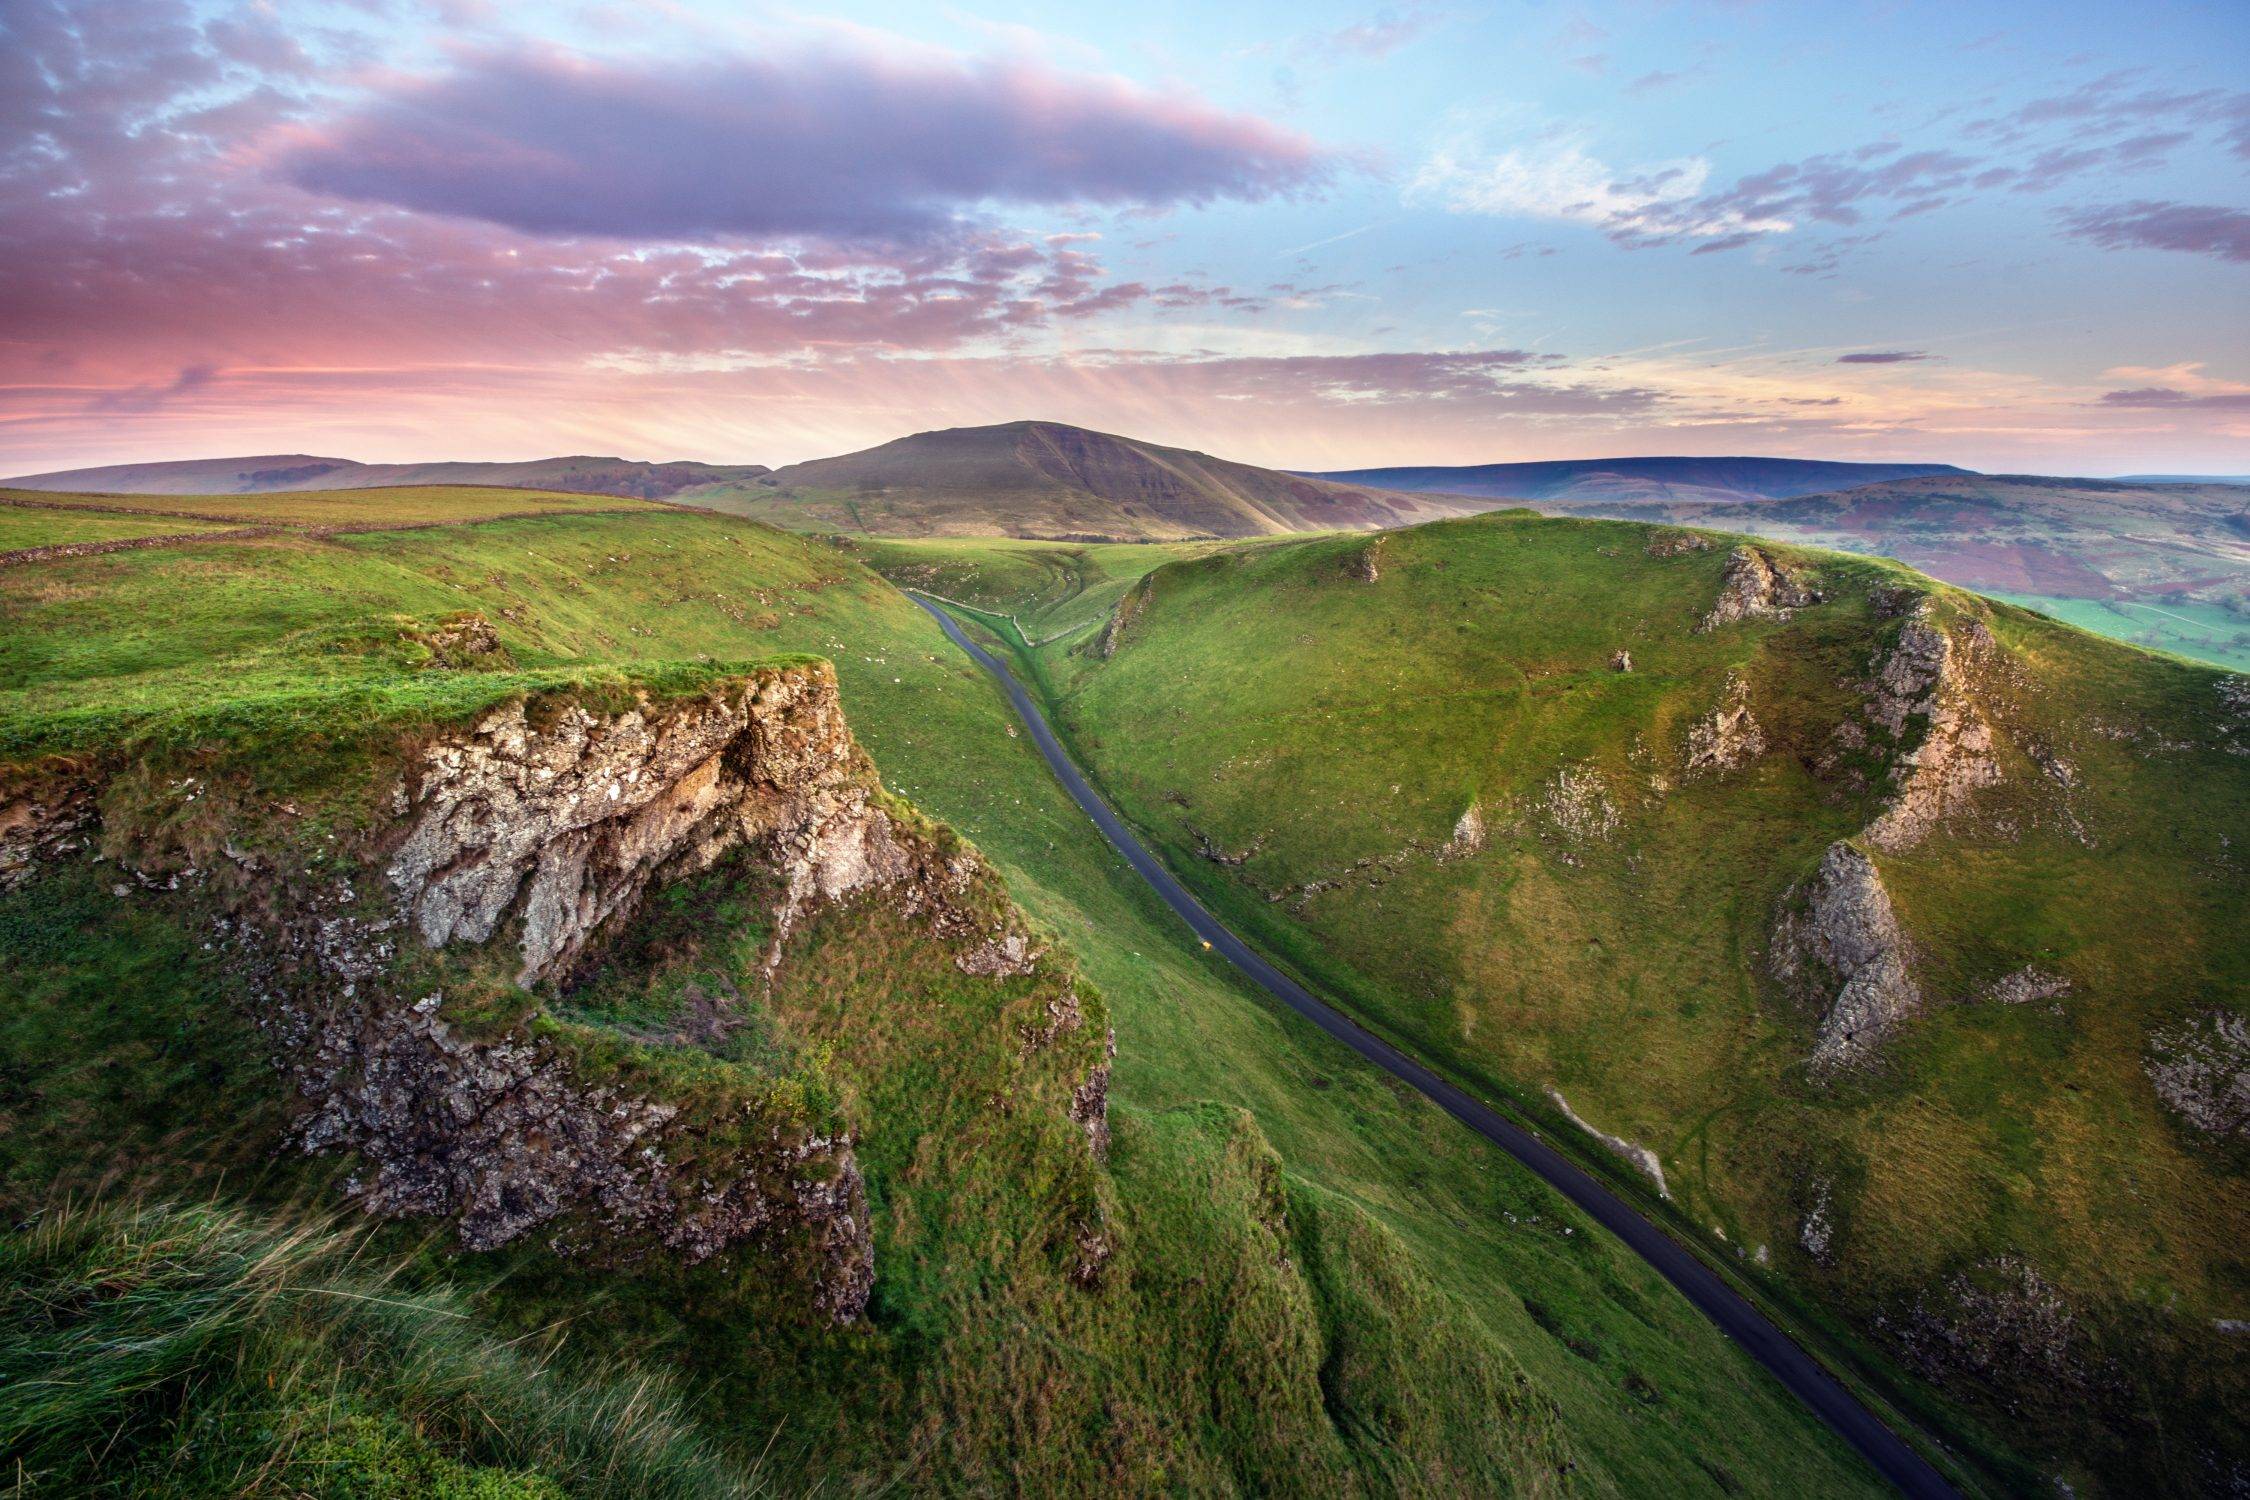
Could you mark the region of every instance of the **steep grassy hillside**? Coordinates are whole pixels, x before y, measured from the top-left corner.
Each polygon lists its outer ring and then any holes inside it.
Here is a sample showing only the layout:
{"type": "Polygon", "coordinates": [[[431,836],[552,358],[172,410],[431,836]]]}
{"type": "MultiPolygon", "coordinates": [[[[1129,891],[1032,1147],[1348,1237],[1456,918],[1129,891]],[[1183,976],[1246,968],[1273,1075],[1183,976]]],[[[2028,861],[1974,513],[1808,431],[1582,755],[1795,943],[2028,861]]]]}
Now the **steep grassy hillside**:
{"type": "MultiPolygon", "coordinates": [[[[513,516],[625,513],[652,508],[636,500],[549,491],[466,485],[426,485],[348,492],[200,495],[74,494],[0,490],[0,505],[12,511],[156,517],[232,525],[397,527],[454,524],[513,516]]],[[[192,531],[193,525],[166,529],[192,531]]]]}
{"type": "Polygon", "coordinates": [[[1085,541],[1177,540],[1331,529],[1372,529],[1461,512],[1473,506],[1302,477],[1055,423],[1020,422],[917,434],[862,452],[785,467],[760,480],[683,490],[676,498],[802,530],[904,536],[1003,536],[1085,541]]]}
{"type": "Polygon", "coordinates": [[[1415,492],[1432,492],[1545,504],[1550,502],[1669,503],[1779,499],[1911,477],[1937,475],[1966,476],[1967,472],[1946,464],[1882,464],[1757,457],[1627,457],[1449,466],[1400,466],[1324,473],[1319,478],[1415,492]]]}
{"type": "Polygon", "coordinates": [[[586,455],[503,463],[453,462],[374,464],[299,454],[118,465],[29,475],[1,482],[28,490],[158,495],[225,494],[442,485],[512,487],[657,499],[691,486],[753,479],[770,471],[763,465],[713,465],[686,461],[648,462],[586,455]]]}
{"type": "Polygon", "coordinates": [[[2226,1492],[2243,1470],[2245,1264],[2250,982],[2250,696],[2239,678],[2138,652],[1876,563],[1615,523],[1495,517],[1185,561],[1154,572],[1095,630],[1042,652],[1067,727],[1115,797],[1221,911],[1413,1047],[1568,1130],[1566,1111],[1613,1142],[1621,1176],[1649,1175],[1715,1248],[1842,1315],[1877,1350],[2042,1454],[2085,1490],[2226,1492]]]}
{"type": "MultiPolygon", "coordinates": [[[[844,1122],[866,1191],[875,1275],[863,1319],[838,1331],[805,1311],[808,1281],[749,1248],[693,1267],[556,1257],[537,1235],[473,1257],[432,1245],[410,1269],[467,1288],[477,1318],[508,1333],[568,1324],[559,1368],[672,1369],[693,1394],[682,1411],[728,1464],[796,1488],[1295,1490],[1859,1493],[1869,1482],[1853,1460],[1648,1272],[1521,1173],[1309,1031],[1242,993],[1185,943],[1077,818],[982,679],[911,605],[856,563],[810,540],[723,518],[655,508],[640,516],[539,516],[433,530],[301,535],[72,559],[0,572],[0,759],[62,770],[123,759],[104,834],[153,881],[76,860],[0,899],[0,1070],[13,1102],[0,1156],[10,1211],[112,1173],[141,1190],[329,1200],[346,1159],[275,1156],[291,1105],[260,1057],[256,969],[206,934],[236,896],[234,850],[310,876],[278,887],[319,891],[386,848],[388,766],[520,693],[558,714],[699,701],[746,656],[800,673],[807,653],[835,661],[845,713],[890,787],[969,834],[1054,942],[1055,966],[998,981],[963,973],[944,946],[880,901],[835,905],[790,928],[783,962],[767,972],[777,895],[771,871],[733,862],[669,885],[568,979],[515,988],[514,930],[437,954],[441,1017],[481,1045],[526,1034],[600,1077],[688,1104],[696,1160],[724,1168],[765,1134],[720,1130],[730,1107],[844,1122]],[[1058,1106],[1105,1003],[1118,1035],[1105,1164],[1058,1106]],[[1022,1044],[1071,970],[1082,1023],[1055,1064],[1022,1044]],[[1091,1288],[1078,1281],[1093,1204],[1107,1251],[1091,1288]]],[[[447,1408],[433,1407],[436,1459],[570,1476],[528,1450],[447,1446],[447,1408]]],[[[405,1255],[423,1230],[410,1218],[382,1250],[405,1255]]]]}

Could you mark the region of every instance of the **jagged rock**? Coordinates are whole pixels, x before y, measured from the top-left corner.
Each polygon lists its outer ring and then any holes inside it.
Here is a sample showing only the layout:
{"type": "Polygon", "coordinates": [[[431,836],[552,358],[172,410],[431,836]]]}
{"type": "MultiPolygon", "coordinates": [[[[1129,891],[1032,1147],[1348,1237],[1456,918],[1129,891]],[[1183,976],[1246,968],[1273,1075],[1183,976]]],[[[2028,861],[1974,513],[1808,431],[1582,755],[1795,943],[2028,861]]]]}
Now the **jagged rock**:
{"type": "Polygon", "coordinates": [[[1564,766],[1546,786],[1537,806],[1557,832],[1573,844],[1608,841],[1620,823],[1620,813],[1609,797],[1606,781],[1591,764],[1564,766]]]}
{"type": "Polygon", "coordinates": [[[1086,1133],[1090,1150],[1097,1159],[1106,1159],[1111,1137],[1107,1109],[1112,1066],[1117,1051],[1115,1032],[1112,1028],[1108,1033],[1104,1060],[1096,1065],[1074,1091],[1068,1112],[1069,1118],[1086,1133]]]}
{"type": "Polygon", "coordinates": [[[1928,1378],[1997,1395],[2013,1404],[2015,1391],[2036,1391],[2048,1398],[2085,1387],[2087,1379],[2075,1315],[2061,1292],[2022,1257],[2006,1254],[1950,1276],[1941,1286],[1921,1292],[1901,1316],[1879,1318],[1913,1367],[1928,1378]]]}
{"type": "Polygon", "coordinates": [[[1811,1060],[1816,1075],[1869,1061],[1884,1038],[1923,1008],[1923,997],[1909,970],[1907,944],[1876,866],[1849,843],[1831,844],[1811,881],[1792,893],[1776,931],[1772,962],[1778,977],[1826,1006],[1811,1060]]]}
{"type": "Polygon", "coordinates": [[[1620,673],[1631,673],[1634,669],[1633,661],[1629,652],[1621,648],[1612,653],[1608,663],[1610,671],[1620,673]]]}
{"type": "Polygon", "coordinates": [[[441,994],[400,995],[388,987],[399,920],[359,915],[349,886],[337,892],[289,890],[279,911],[253,902],[249,919],[222,918],[221,932],[242,939],[247,970],[262,1002],[254,1017],[306,1107],[291,1129],[293,1143],[309,1152],[352,1151],[364,1165],[349,1187],[370,1214],[454,1218],[461,1243],[474,1251],[500,1247],[565,1214],[583,1214],[600,1231],[604,1249],[627,1255],[654,1246],[696,1263],[757,1236],[808,1258],[806,1273],[814,1309],[838,1322],[858,1318],[872,1287],[872,1247],[864,1188],[848,1136],[778,1132],[766,1147],[731,1150],[720,1178],[682,1174],[677,1108],[583,1076],[572,1058],[516,1027],[496,1038],[466,1039],[444,1021],[441,994]]]}
{"type": "Polygon", "coordinates": [[[1822,596],[1790,570],[1785,569],[1761,548],[1746,546],[1736,548],[1727,561],[1718,598],[1696,629],[1700,633],[1743,620],[1758,618],[1787,619],[1794,610],[1819,602],[1822,596]]]}
{"type": "Polygon", "coordinates": [[[1457,820],[1449,838],[1439,849],[1436,856],[1441,862],[1473,855],[1485,847],[1488,837],[1488,829],[1479,801],[1473,800],[1457,820]]]}
{"type": "Polygon", "coordinates": [[[1121,598],[1113,609],[1095,645],[1095,654],[1103,660],[1111,659],[1123,642],[1127,633],[1143,612],[1151,596],[1152,584],[1145,576],[1121,598]]]}
{"type": "Polygon", "coordinates": [[[1195,836],[1199,856],[1212,862],[1231,867],[1239,867],[1257,854],[1263,846],[1263,836],[1257,838],[1240,850],[1229,851],[1220,846],[1203,830],[1190,827],[1189,831],[1195,836]]]}
{"type": "Polygon", "coordinates": [[[2068,979],[2044,971],[2035,966],[2028,965],[1991,982],[1983,991],[1983,999],[1999,1004],[2020,1005],[2061,998],[2070,992],[2071,985],[2068,979]]]}
{"type": "Polygon", "coordinates": [[[2225,1011],[2213,1011],[2152,1034],[2143,1066],[2161,1100],[2196,1129],[2220,1139],[2250,1140],[2250,1019],[2225,1011]]]}
{"type": "Polygon", "coordinates": [[[1866,715],[1896,740],[1904,740],[1912,721],[1924,722],[1922,737],[1892,767],[1895,791],[1887,810],[1867,829],[1866,838],[1878,848],[1892,852],[1913,846],[1946,820],[1966,810],[1976,789],[1996,783],[2002,775],[1993,728],[1971,694],[1964,657],[1980,656],[1994,649],[1988,633],[1968,635],[1966,647],[1958,647],[1924,607],[1901,627],[1897,640],[1878,665],[1866,715]]]}
{"type": "Polygon", "coordinates": [[[0,890],[11,889],[26,880],[43,863],[82,845],[99,822],[96,782],[69,766],[52,766],[0,773],[0,890]]]}
{"type": "Polygon", "coordinates": [[[431,651],[437,665],[447,667],[492,664],[494,658],[506,655],[494,627],[483,615],[471,613],[449,618],[423,634],[422,643],[431,651]]]}
{"type": "Polygon", "coordinates": [[[967,849],[941,852],[924,839],[905,837],[874,799],[873,773],[845,724],[832,670],[825,663],[769,673],[702,696],[600,716],[571,703],[546,725],[530,724],[520,702],[494,710],[467,735],[442,738],[428,748],[404,798],[412,825],[386,871],[390,884],[426,944],[488,941],[509,916],[521,917],[522,983],[561,974],[603,923],[633,906],[653,878],[695,873],[738,845],[755,846],[784,878],[786,894],[776,921],[775,957],[805,906],[869,887],[896,887],[900,905],[931,917],[944,935],[982,939],[960,962],[967,972],[994,975],[1027,972],[1038,955],[1020,931],[991,932],[961,902],[982,866],[967,849]]]}
{"type": "Polygon", "coordinates": [[[1805,1253],[1822,1266],[1833,1264],[1833,1243],[1835,1228],[1833,1217],[1833,1185],[1830,1179],[1822,1177],[1813,1180],[1811,1199],[1800,1223],[1799,1242],[1805,1253]]]}
{"type": "Polygon", "coordinates": [[[1372,583],[1379,580],[1382,554],[1386,539],[1378,536],[1356,551],[1351,558],[1348,570],[1351,577],[1359,581],[1372,583]]]}
{"type": "Polygon", "coordinates": [[[1558,1089],[1550,1086],[1546,1091],[1549,1098],[1567,1119],[1650,1178],[1664,1199],[1670,1199],[1661,1160],[1653,1150],[1620,1137],[1603,1132],[1576,1114],[1558,1089]]]}
{"type": "Polygon", "coordinates": [[[1713,544],[1708,538],[1698,534],[1685,532],[1661,533],[1648,543],[1645,550],[1647,555],[1655,557],[1669,557],[1710,550],[1713,544]]]}
{"type": "Polygon", "coordinates": [[[1689,776],[1724,772],[1733,769],[1762,754],[1765,748],[1764,736],[1749,707],[1748,684],[1738,673],[1729,673],[1720,703],[1689,728],[1684,767],[1689,776]]]}

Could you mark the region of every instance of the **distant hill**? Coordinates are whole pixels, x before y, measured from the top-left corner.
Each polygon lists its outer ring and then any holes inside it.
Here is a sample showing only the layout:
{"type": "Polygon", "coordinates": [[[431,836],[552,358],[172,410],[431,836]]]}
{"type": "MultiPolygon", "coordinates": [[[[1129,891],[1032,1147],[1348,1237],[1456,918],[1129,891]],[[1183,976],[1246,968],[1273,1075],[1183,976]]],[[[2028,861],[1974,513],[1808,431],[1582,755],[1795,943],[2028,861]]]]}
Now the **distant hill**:
{"type": "Polygon", "coordinates": [[[522,488],[660,499],[689,487],[754,478],[770,471],[763,465],[714,465],[684,461],[652,462],[593,456],[571,456],[511,463],[445,462],[410,464],[365,464],[345,459],[293,454],[120,465],[36,474],[0,481],[15,489],[122,494],[232,494],[446,484],[522,488]]]}
{"type": "Polygon", "coordinates": [[[1456,466],[1389,467],[1320,473],[1320,479],[1415,492],[1432,492],[1539,503],[1570,501],[1636,502],[1697,501],[1714,503],[1786,498],[1877,482],[1929,475],[1962,475],[1971,472],[1943,464],[1876,464],[1759,457],[1630,457],[1456,466]]]}
{"type": "Polygon", "coordinates": [[[2136,474],[2116,477],[2115,482],[2133,484],[2217,484],[2250,485],[2250,475],[2194,475],[2172,474],[2136,474]]]}
{"type": "Polygon", "coordinates": [[[1203,537],[1243,537],[1322,529],[1377,529],[1479,509],[1473,502],[1423,497],[1275,471],[1057,423],[1027,422],[919,433],[861,452],[784,467],[758,480],[710,485],[681,492],[674,498],[803,530],[918,536],[998,535],[1076,540],[1175,540],[1203,537]]]}

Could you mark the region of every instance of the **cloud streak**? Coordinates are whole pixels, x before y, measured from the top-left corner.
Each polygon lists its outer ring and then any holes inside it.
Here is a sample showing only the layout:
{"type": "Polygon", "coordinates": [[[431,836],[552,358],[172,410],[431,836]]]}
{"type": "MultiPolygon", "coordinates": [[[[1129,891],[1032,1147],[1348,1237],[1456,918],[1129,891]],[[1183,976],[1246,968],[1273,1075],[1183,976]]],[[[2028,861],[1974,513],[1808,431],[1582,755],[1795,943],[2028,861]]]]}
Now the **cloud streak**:
{"type": "Polygon", "coordinates": [[[851,240],[924,240],[994,207],[1163,207],[1265,199],[1315,190],[1335,171],[1335,159],[1303,135],[1178,94],[1160,94],[1109,76],[1063,72],[1020,58],[981,60],[861,47],[668,65],[606,62],[556,50],[470,56],[439,77],[401,82],[343,120],[305,130],[276,159],[276,171],[295,186],[352,200],[482,220],[533,234],[703,241],[804,236],[851,240]]]}

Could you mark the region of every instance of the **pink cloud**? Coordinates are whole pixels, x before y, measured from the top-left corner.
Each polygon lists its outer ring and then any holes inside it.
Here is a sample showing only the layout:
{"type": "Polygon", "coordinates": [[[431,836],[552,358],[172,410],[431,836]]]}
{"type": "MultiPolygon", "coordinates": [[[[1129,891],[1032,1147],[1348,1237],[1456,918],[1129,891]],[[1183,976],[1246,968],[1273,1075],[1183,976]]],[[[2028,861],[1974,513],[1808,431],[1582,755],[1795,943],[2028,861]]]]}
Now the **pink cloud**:
{"type": "Polygon", "coordinates": [[[983,60],[836,47],[797,55],[739,56],[683,65],[607,62],[558,51],[473,55],[438,77],[401,81],[343,119],[310,127],[278,155],[274,168],[292,184],[342,198],[493,222],[532,234],[710,241],[801,236],[885,240],[929,237],[993,205],[1147,207],[1272,198],[1317,188],[1334,170],[1330,156],[1303,135],[1178,94],[1155,93],[1114,77],[1062,72],[1021,59],[983,60]]]}

